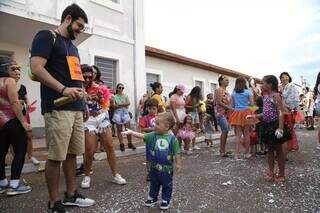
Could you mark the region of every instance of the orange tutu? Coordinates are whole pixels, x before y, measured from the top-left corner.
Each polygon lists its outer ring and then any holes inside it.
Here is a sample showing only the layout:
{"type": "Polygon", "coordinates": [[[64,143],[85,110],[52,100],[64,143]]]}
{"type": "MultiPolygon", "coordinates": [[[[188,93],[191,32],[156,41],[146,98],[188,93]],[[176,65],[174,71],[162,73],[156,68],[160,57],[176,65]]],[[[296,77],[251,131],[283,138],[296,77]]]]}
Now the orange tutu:
{"type": "Polygon", "coordinates": [[[230,126],[231,125],[235,125],[239,126],[252,125],[256,124],[260,122],[258,119],[246,119],[246,116],[251,115],[255,114],[254,113],[252,110],[248,109],[249,110],[234,111],[230,114],[229,119],[230,126]]]}

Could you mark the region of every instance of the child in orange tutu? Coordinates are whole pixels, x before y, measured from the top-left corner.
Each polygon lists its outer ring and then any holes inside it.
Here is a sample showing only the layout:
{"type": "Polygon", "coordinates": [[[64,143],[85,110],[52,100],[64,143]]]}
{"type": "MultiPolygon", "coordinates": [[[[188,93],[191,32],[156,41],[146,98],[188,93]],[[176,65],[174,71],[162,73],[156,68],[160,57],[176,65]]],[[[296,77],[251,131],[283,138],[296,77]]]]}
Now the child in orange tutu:
{"type": "Polygon", "coordinates": [[[235,130],[236,138],[236,146],[235,159],[240,159],[240,147],[242,134],[244,140],[246,152],[245,154],[245,158],[250,158],[251,156],[249,151],[250,147],[250,126],[258,122],[256,119],[251,119],[249,120],[245,118],[249,115],[251,115],[254,113],[249,107],[254,105],[253,95],[247,87],[246,83],[246,79],[242,77],[236,78],[235,88],[232,94],[232,103],[234,110],[230,115],[229,119],[230,125],[234,126],[235,130]]]}

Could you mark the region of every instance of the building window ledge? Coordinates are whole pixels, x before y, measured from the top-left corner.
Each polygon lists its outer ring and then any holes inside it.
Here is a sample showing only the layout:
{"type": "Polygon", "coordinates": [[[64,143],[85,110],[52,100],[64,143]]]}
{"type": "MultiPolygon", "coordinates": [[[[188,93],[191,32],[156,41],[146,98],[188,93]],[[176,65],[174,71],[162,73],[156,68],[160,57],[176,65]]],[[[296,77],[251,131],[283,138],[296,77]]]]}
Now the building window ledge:
{"type": "Polygon", "coordinates": [[[123,7],[122,0],[117,0],[120,2],[116,3],[110,0],[89,0],[92,2],[97,4],[111,9],[115,11],[120,13],[124,13],[123,7]]]}

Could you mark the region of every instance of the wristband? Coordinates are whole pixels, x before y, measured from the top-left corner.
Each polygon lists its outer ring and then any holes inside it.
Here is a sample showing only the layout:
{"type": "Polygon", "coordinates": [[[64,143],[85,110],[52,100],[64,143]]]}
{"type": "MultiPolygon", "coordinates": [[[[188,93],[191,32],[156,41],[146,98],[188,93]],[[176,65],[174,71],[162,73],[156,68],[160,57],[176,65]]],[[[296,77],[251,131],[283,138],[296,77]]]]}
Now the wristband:
{"type": "Polygon", "coordinates": [[[64,91],[64,90],[68,87],[64,86],[60,93],[62,96],[64,91]]]}

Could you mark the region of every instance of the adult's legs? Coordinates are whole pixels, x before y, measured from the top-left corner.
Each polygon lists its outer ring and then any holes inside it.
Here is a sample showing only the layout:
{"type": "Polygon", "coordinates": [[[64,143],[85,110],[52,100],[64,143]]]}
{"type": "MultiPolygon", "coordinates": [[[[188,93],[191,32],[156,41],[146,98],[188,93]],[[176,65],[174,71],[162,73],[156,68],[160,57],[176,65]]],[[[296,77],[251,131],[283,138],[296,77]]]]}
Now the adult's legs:
{"type": "Polygon", "coordinates": [[[84,172],[86,176],[88,176],[90,175],[90,171],[92,167],[92,165],[94,154],[96,150],[97,144],[97,135],[96,137],[95,133],[90,133],[90,132],[86,130],[85,133],[85,145],[84,162],[84,172]]]}
{"type": "Polygon", "coordinates": [[[59,200],[59,186],[60,172],[60,168],[61,162],[59,161],[50,160],[48,159],[46,163],[45,174],[46,181],[48,189],[50,200],[50,202],[51,208],[55,202],[59,200]]]}
{"type": "Polygon", "coordinates": [[[2,128],[4,129],[0,130],[0,137],[2,141],[1,140],[0,147],[0,181],[6,179],[5,170],[5,160],[10,144],[10,143],[6,136],[7,134],[6,129],[2,128]]]}
{"type": "Polygon", "coordinates": [[[235,150],[235,157],[238,158],[240,154],[240,146],[241,142],[242,130],[241,126],[237,126],[237,125],[233,128],[235,128],[236,139],[235,150]]]}
{"type": "Polygon", "coordinates": [[[245,144],[246,154],[250,154],[250,127],[249,125],[245,125],[242,129],[243,130],[244,140],[245,144]]]}
{"type": "Polygon", "coordinates": [[[107,128],[103,133],[99,134],[100,139],[101,143],[101,144],[104,148],[106,152],[107,156],[108,163],[110,167],[112,174],[114,177],[117,173],[116,162],[116,157],[115,152],[113,147],[112,138],[112,133],[110,128],[107,128]]]}
{"type": "Polygon", "coordinates": [[[117,129],[117,134],[119,141],[120,145],[123,144],[123,137],[121,133],[123,130],[123,125],[119,124],[116,125],[117,129]]]}
{"type": "Polygon", "coordinates": [[[69,197],[73,196],[75,191],[76,191],[76,155],[72,154],[67,154],[66,159],[63,163],[63,168],[66,184],[66,188],[68,198],[69,197]]]}

